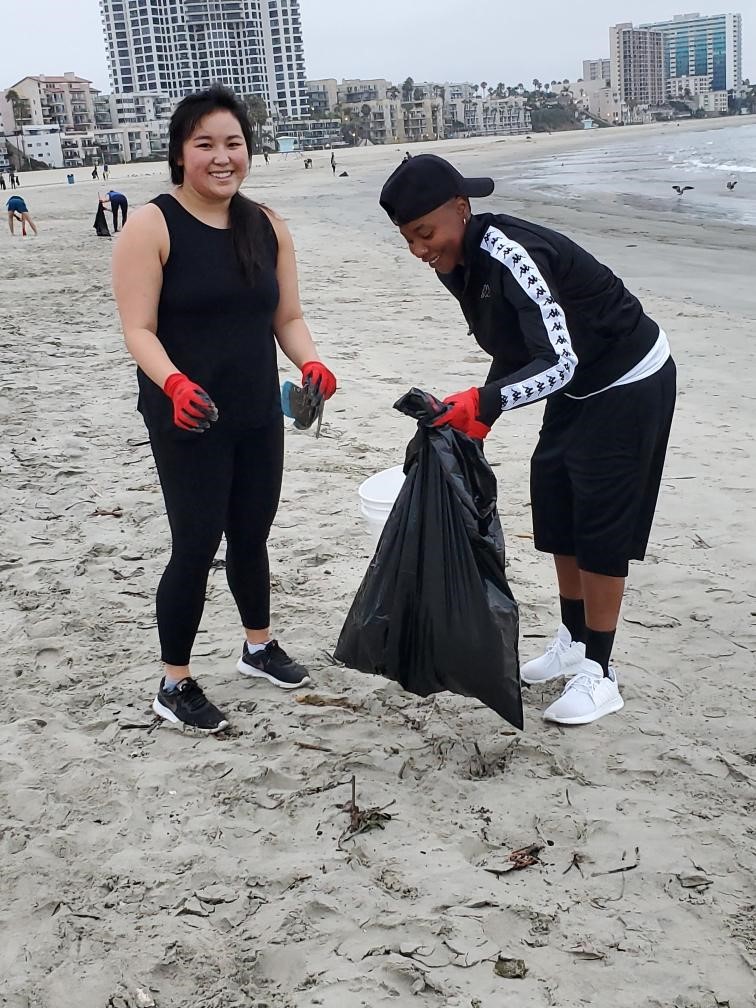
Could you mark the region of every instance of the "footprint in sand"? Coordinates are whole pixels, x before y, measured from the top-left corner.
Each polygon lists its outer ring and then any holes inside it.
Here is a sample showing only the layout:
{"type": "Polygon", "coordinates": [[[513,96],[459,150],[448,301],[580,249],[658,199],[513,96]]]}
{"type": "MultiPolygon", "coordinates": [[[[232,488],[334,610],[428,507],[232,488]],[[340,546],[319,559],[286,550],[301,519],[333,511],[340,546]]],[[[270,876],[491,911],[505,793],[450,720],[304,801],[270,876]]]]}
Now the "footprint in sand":
{"type": "Polygon", "coordinates": [[[35,670],[38,672],[48,672],[58,667],[61,663],[61,653],[60,649],[53,647],[44,647],[37,652],[35,656],[35,670]]]}

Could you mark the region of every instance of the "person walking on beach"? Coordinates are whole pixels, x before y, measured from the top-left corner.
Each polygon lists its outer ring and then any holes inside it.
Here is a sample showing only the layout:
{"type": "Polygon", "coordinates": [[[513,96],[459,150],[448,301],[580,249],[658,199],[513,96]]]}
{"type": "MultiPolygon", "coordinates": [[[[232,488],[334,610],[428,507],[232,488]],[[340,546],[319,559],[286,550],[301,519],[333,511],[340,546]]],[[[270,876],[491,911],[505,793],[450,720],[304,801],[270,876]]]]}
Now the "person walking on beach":
{"type": "Polygon", "coordinates": [[[109,178],[109,166],[106,162],[103,166],[103,180],[107,182],[109,178]]]}
{"type": "Polygon", "coordinates": [[[290,657],[271,635],[268,536],[278,506],[283,466],[283,423],[275,343],[302,372],[302,379],[328,400],[336,391],[336,378],[321,361],[301,311],[293,242],[285,222],[271,210],[242,196],[239,190],[248,173],[252,150],[252,130],[244,106],[229,89],[217,85],[182,99],[170,119],[168,160],[174,189],[134,212],[113,252],[113,284],[128,350],[138,364],[139,404],[148,432],[172,534],[172,553],[157,590],[156,611],[164,674],[152,707],[161,718],[213,733],[227,726],[227,718],[206,697],[190,671],[191,651],[203,611],[208,574],[223,533],[226,537],[226,575],[246,636],[236,668],[245,675],[264,678],[285,689],[309,683],[308,670],[290,657]]]}
{"type": "Polygon", "coordinates": [[[330,163],[332,170],[334,177],[336,173],[336,163],[335,154],[332,150],[330,159],[330,163]]]}
{"type": "Polygon", "coordinates": [[[400,165],[384,184],[379,201],[408,244],[410,252],[436,271],[442,283],[459,302],[472,335],[493,360],[485,384],[447,397],[448,409],[435,421],[482,440],[502,413],[546,399],[542,428],[531,462],[530,486],[535,548],[554,556],[562,622],[548,650],[522,667],[522,681],[533,684],[569,676],[562,695],[543,712],[544,719],[564,724],[586,724],[623,707],[617,676],[610,660],[630,560],[644,558],[658,495],[675,402],[676,371],[666,336],[617,276],[571,239],[545,227],[504,214],[471,214],[469,198],[489,196],[495,187],[491,178],[464,178],[449,162],[433,155],[419,155],[400,165]]]}
{"type": "Polygon", "coordinates": [[[10,186],[11,190],[16,189],[16,179],[12,170],[9,170],[8,174],[9,178],[10,186]]]}
{"type": "Polygon", "coordinates": [[[26,225],[28,224],[35,236],[38,234],[37,229],[29,213],[27,205],[24,199],[21,196],[15,195],[10,197],[6,204],[6,208],[8,212],[8,222],[11,235],[15,235],[14,224],[16,220],[20,220],[22,227],[22,235],[26,235],[26,225]]]}
{"type": "Polygon", "coordinates": [[[91,176],[93,180],[98,180],[99,178],[98,169],[96,165],[95,164],[92,171],[91,176]]]}
{"type": "Polygon", "coordinates": [[[109,205],[112,211],[113,225],[114,232],[118,232],[118,214],[120,209],[121,219],[121,226],[125,225],[128,213],[128,201],[125,195],[115,190],[110,190],[101,201],[103,206],[109,205]]]}
{"type": "Polygon", "coordinates": [[[0,172],[0,189],[5,190],[6,190],[6,184],[4,175],[0,172]]]}

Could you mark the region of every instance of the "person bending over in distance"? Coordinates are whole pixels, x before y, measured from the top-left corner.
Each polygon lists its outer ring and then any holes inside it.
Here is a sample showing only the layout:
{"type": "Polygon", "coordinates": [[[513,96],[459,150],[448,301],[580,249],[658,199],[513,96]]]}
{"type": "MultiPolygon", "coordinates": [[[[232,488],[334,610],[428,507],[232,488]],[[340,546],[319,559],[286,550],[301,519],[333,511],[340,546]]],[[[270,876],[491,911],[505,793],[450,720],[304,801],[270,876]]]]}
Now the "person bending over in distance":
{"type": "Polygon", "coordinates": [[[14,225],[15,221],[20,221],[22,225],[22,234],[26,236],[26,225],[28,224],[35,236],[38,234],[35,224],[29,213],[27,205],[24,199],[21,196],[15,195],[9,198],[6,205],[8,213],[8,223],[11,234],[15,235],[14,225]]]}
{"type": "Polygon", "coordinates": [[[121,220],[121,226],[125,225],[128,214],[128,201],[125,195],[115,190],[109,190],[105,198],[100,199],[103,206],[110,206],[112,212],[113,222],[113,228],[116,233],[119,230],[118,225],[118,215],[120,210],[121,220]]]}

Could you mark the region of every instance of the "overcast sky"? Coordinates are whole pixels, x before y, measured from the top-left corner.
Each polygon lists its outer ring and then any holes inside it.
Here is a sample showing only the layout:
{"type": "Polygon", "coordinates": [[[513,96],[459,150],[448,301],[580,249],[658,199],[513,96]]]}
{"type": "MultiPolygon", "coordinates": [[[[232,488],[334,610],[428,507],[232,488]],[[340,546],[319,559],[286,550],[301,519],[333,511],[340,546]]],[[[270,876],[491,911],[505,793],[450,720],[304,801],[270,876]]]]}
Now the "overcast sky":
{"type": "MultiPolygon", "coordinates": [[[[534,77],[547,81],[578,78],[584,59],[609,55],[608,27],[627,20],[637,24],[682,13],[696,6],[688,0],[688,8],[662,5],[656,0],[546,0],[518,3],[505,0],[300,0],[308,77],[385,77],[399,83],[410,75],[416,80],[445,80],[529,85],[534,77]]],[[[104,91],[109,90],[98,0],[1,0],[0,27],[0,88],[13,83],[27,74],[76,72],[104,91]]],[[[756,80],[756,12],[743,15],[744,76],[756,80]]],[[[717,13],[734,9],[718,3],[700,13],[717,13]]],[[[738,9],[753,9],[753,0],[738,5],[738,9]]]]}

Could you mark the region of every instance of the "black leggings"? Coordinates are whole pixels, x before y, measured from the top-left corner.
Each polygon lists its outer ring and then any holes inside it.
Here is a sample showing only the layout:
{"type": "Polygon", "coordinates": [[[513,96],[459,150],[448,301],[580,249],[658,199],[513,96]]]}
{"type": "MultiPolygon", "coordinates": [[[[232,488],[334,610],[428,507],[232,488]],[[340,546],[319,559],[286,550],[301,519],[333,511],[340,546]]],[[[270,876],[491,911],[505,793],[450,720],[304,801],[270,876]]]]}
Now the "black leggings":
{"type": "Polygon", "coordinates": [[[172,536],[172,555],[157,588],[156,609],[162,661],[170,665],[187,666],[203,611],[209,570],[224,532],[227,540],[226,575],[244,627],[251,629],[266,629],[270,621],[270,585],[267,538],[278,507],[283,469],[283,419],[279,417],[267,426],[238,434],[212,429],[202,434],[172,432],[167,434],[150,433],[151,445],[163,493],[172,536]]]}

